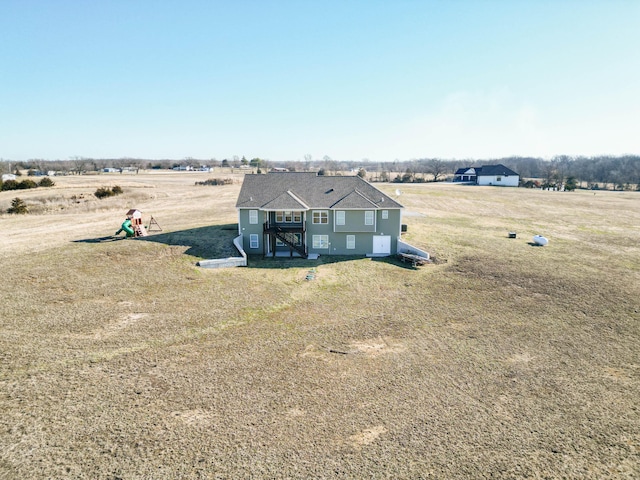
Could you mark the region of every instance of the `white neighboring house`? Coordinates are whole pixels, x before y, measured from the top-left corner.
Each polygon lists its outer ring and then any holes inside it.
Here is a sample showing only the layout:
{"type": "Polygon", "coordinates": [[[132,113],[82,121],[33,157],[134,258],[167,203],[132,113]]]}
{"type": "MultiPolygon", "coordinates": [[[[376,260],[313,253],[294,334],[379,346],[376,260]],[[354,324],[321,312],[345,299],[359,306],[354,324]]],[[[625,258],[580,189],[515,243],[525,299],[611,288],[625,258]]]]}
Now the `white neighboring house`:
{"type": "Polygon", "coordinates": [[[453,182],[460,182],[471,183],[483,186],[500,186],[517,187],[519,184],[519,174],[501,164],[496,165],[486,165],[481,167],[469,168],[460,168],[455,174],[453,182]]]}
{"type": "Polygon", "coordinates": [[[2,174],[2,181],[4,182],[10,180],[16,180],[16,178],[17,178],[15,174],[2,174]]]}

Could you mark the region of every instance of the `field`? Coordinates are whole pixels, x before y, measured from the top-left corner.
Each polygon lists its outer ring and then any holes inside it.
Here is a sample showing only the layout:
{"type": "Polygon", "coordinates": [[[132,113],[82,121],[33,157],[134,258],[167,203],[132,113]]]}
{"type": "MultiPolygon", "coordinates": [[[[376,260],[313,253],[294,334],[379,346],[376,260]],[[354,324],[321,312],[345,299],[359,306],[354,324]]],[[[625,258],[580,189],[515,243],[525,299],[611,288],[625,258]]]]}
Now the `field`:
{"type": "MultiPolygon", "coordinates": [[[[199,259],[233,254],[231,240],[237,231],[235,204],[242,178],[227,186],[194,186],[210,174],[184,173],[55,177],[55,188],[0,193],[0,208],[5,212],[15,195],[25,199],[35,213],[27,215],[0,214],[0,255],[3,277],[0,310],[0,478],[166,479],[315,478],[572,478],[640,478],[640,194],[636,192],[544,192],[536,190],[433,184],[402,185],[406,241],[429,251],[436,261],[415,270],[393,260],[327,257],[314,261],[251,258],[248,268],[208,270],[194,266],[199,259]],[[164,230],[144,240],[110,240],[128,209],[135,207],[154,217],[164,230]],[[99,201],[92,194],[99,186],[122,186],[124,194],[99,201]],[[538,233],[550,239],[547,247],[532,246],[531,237],[538,233]],[[304,278],[315,267],[315,280],[304,278]]],[[[397,186],[384,183],[378,187],[393,196],[397,186]]]]}

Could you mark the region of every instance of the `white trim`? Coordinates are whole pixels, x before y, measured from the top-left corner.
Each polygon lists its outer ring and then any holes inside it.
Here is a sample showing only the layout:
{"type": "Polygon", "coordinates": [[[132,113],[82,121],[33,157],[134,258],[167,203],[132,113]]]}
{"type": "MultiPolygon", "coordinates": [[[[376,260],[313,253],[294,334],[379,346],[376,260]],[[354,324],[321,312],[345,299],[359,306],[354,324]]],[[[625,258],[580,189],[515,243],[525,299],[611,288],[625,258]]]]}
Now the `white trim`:
{"type": "Polygon", "coordinates": [[[250,209],[252,210],[249,210],[249,224],[258,224],[258,210],[254,209],[250,209]]]}
{"type": "Polygon", "coordinates": [[[315,249],[328,249],[329,247],[329,235],[312,235],[312,248],[315,249]],[[326,238],[326,242],[324,241],[326,238]]]}
{"type": "Polygon", "coordinates": [[[299,203],[306,209],[310,209],[310,207],[298,197],[289,190],[286,192],[295,200],[299,203]]]}
{"type": "Polygon", "coordinates": [[[376,235],[371,238],[373,239],[372,252],[374,254],[386,254],[386,255],[390,254],[391,236],[387,235],[376,235]]]}
{"type": "Polygon", "coordinates": [[[375,212],[372,210],[365,210],[365,215],[364,224],[367,226],[371,226],[375,225],[375,212]],[[370,218],[367,217],[369,216],[370,218]]]}
{"type": "Polygon", "coordinates": [[[356,240],[356,236],[354,235],[347,235],[346,238],[346,249],[355,249],[356,247],[356,243],[355,245],[356,240]]]}
{"type": "Polygon", "coordinates": [[[257,234],[250,234],[250,238],[249,236],[250,242],[250,248],[254,249],[255,248],[259,248],[259,235],[257,234]],[[255,243],[255,247],[254,245],[255,243]]]}
{"type": "Polygon", "coordinates": [[[327,225],[329,222],[329,215],[328,210],[313,210],[312,213],[312,224],[317,225],[327,225]],[[316,222],[315,219],[316,221],[315,214],[318,213],[320,218],[318,219],[322,220],[323,217],[326,218],[326,222],[316,222]]]}

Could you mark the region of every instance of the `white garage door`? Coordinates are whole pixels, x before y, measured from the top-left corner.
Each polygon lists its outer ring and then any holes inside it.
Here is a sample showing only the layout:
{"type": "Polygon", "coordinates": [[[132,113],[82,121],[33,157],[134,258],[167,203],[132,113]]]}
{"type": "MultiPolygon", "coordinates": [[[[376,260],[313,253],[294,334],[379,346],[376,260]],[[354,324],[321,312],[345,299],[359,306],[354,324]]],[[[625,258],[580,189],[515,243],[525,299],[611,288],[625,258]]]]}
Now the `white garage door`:
{"type": "Polygon", "coordinates": [[[390,254],[391,244],[391,236],[373,236],[373,254],[390,254]]]}

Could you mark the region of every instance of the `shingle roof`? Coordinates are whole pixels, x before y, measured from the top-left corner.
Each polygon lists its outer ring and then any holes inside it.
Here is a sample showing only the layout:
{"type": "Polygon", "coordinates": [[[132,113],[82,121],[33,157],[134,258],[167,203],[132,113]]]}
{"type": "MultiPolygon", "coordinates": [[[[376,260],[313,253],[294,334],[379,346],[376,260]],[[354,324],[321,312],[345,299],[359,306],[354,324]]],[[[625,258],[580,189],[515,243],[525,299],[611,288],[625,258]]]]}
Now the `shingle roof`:
{"type": "Polygon", "coordinates": [[[474,167],[466,167],[462,168],[459,168],[455,173],[455,175],[470,174],[475,174],[477,169],[476,167],[474,170],[474,167]]]}
{"type": "Polygon", "coordinates": [[[306,210],[312,208],[346,208],[403,208],[400,204],[358,176],[319,176],[313,172],[271,172],[265,175],[261,174],[246,174],[236,205],[239,208],[257,208],[269,210],[306,210]]]}
{"type": "Polygon", "coordinates": [[[263,205],[262,207],[269,210],[279,209],[282,210],[299,210],[301,209],[306,210],[310,207],[301,201],[294,195],[289,191],[288,191],[281,194],[275,198],[263,205]]]}
{"type": "Polygon", "coordinates": [[[486,165],[476,169],[478,176],[499,175],[509,176],[510,175],[517,175],[519,174],[505,166],[501,164],[496,165],[486,165]]]}
{"type": "Polygon", "coordinates": [[[516,172],[501,164],[495,165],[485,165],[481,167],[467,167],[459,168],[455,173],[455,175],[474,174],[474,172],[477,176],[502,175],[506,176],[513,175],[519,175],[516,172]]]}
{"type": "Polygon", "coordinates": [[[354,191],[348,194],[344,197],[332,205],[331,208],[357,209],[364,208],[379,208],[379,205],[370,200],[355,189],[354,191]]]}

